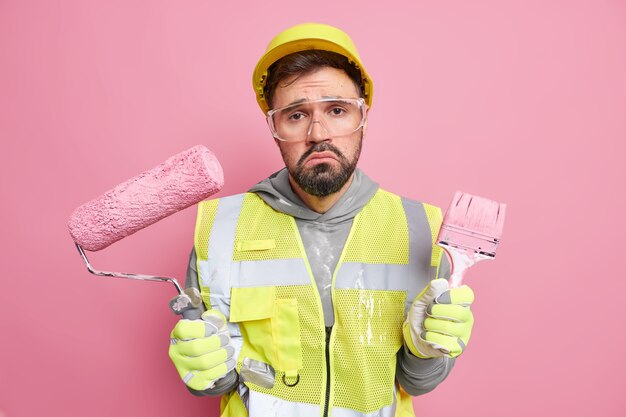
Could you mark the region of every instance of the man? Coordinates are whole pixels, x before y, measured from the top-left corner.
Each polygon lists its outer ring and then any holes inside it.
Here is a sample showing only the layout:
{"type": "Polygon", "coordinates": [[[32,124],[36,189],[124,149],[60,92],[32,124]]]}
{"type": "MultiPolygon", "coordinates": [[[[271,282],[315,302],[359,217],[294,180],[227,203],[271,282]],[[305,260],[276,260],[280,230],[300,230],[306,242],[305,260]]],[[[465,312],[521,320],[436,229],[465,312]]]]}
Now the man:
{"type": "Polygon", "coordinates": [[[467,286],[448,290],[446,276],[449,265],[434,242],[441,220],[439,208],[401,198],[383,190],[356,167],[367,126],[367,114],[372,102],[372,83],[350,38],[337,28],[318,24],[304,24],[285,30],[274,39],[255,69],[253,81],[258,100],[286,166],[244,194],[201,203],[186,284],[200,289],[206,310],[201,320],[179,320],[171,335],[170,355],[185,384],[195,395],[222,395],[222,416],[414,416],[410,396],[429,392],[445,379],[468,340],[474,320],[469,308],[474,295],[467,286]]]}

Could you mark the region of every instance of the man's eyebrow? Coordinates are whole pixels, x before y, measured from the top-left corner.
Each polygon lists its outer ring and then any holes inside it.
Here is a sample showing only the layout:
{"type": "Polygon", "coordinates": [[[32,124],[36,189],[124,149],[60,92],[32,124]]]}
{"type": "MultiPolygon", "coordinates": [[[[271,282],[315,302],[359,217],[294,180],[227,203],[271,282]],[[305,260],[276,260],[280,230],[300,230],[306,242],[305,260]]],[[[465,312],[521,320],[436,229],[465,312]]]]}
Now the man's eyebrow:
{"type": "MultiPolygon", "coordinates": [[[[297,100],[290,103],[282,107],[286,107],[298,104],[309,101],[307,98],[303,98],[298,100],[297,100]]],[[[339,96],[323,96],[320,98],[325,99],[343,99],[343,97],[339,96]]]]}
{"type": "Polygon", "coordinates": [[[286,107],[291,106],[293,105],[302,103],[308,101],[306,98],[302,98],[302,99],[297,100],[290,103],[282,107],[286,107]]]}

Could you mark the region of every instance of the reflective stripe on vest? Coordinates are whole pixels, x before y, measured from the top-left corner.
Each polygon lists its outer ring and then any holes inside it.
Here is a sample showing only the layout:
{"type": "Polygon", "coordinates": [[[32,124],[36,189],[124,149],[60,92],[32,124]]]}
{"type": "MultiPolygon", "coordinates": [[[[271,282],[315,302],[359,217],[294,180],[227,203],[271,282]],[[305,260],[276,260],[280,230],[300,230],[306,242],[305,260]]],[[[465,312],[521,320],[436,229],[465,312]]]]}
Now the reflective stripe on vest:
{"type": "MultiPolygon", "coordinates": [[[[249,417],[286,416],[286,417],[297,416],[303,417],[314,416],[319,416],[321,411],[321,407],[317,405],[284,401],[270,395],[253,391],[249,391],[249,417]]],[[[332,417],[394,417],[396,410],[395,403],[375,412],[366,414],[357,412],[354,410],[338,407],[332,408],[332,417]]]]}
{"type": "Polygon", "coordinates": [[[287,416],[292,417],[320,416],[321,411],[319,405],[287,401],[275,397],[267,394],[250,390],[248,398],[248,403],[249,417],[287,416]]]}
{"type": "MultiPolygon", "coordinates": [[[[200,206],[195,240],[200,284],[205,304],[221,310],[227,318],[235,339],[240,335],[237,367],[240,372],[244,358],[271,365],[277,371],[274,384],[271,388],[246,381],[246,389],[251,415],[274,405],[294,411],[278,415],[311,415],[304,408],[319,415],[319,407],[324,405],[327,385],[324,320],[318,292],[295,221],[292,217],[275,211],[253,193],[204,202],[200,206]]],[[[436,220],[437,208],[403,200],[393,194],[380,190],[356,217],[333,278],[332,292],[335,322],[330,342],[330,362],[331,374],[330,405],[334,416],[393,416],[396,412],[395,363],[397,350],[402,346],[401,331],[406,309],[420,290],[435,276],[439,257],[431,248],[439,226],[436,220]]],[[[410,398],[405,403],[402,409],[411,409],[410,398]]]]}

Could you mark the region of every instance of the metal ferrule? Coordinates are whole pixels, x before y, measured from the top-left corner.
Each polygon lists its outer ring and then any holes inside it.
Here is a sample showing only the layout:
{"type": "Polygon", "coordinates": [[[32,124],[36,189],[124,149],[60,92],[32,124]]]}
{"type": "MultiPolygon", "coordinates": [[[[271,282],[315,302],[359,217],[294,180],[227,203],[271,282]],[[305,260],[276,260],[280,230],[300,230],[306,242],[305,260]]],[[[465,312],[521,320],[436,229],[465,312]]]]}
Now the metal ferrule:
{"type": "Polygon", "coordinates": [[[438,244],[442,245],[455,247],[466,250],[472,251],[486,256],[495,257],[497,246],[499,242],[498,238],[456,226],[443,224],[439,233],[438,244]]]}

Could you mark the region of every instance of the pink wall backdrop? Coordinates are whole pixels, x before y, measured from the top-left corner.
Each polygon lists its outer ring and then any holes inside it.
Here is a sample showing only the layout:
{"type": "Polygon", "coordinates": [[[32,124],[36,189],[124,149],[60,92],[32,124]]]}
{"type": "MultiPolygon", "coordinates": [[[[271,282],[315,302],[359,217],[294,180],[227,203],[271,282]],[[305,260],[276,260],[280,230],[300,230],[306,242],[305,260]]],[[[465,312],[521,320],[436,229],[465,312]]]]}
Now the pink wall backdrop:
{"type": "MultiPolygon", "coordinates": [[[[177,319],[166,307],[174,289],[165,285],[93,277],[87,273],[66,230],[67,219],[75,207],[194,144],[204,143],[220,157],[227,183],[220,196],[239,193],[282,166],[250,86],[252,69],[272,36],[285,27],[310,20],[338,25],[352,35],[376,85],[361,167],[388,190],[445,207],[457,188],[509,203],[509,215],[497,261],[478,265],[467,278],[477,294],[474,336],[449,379],[431,394],[414,399],[418,416],[623,416],[626,412],[623,377],[626,372],[624,233],[626,109],[626,4],[621,1],[423,1],[272,3],[189,1],[86,1],[2,0],[0,4],[0,237],[1,241],[0,340],[0,416],[218,416],[217,399],[191,397],[184,387],[167,355],[169,331],[177,319]]],[[[93,255],[96,268],[184,276],[196,212],[191,208],[93,255]]]]}

